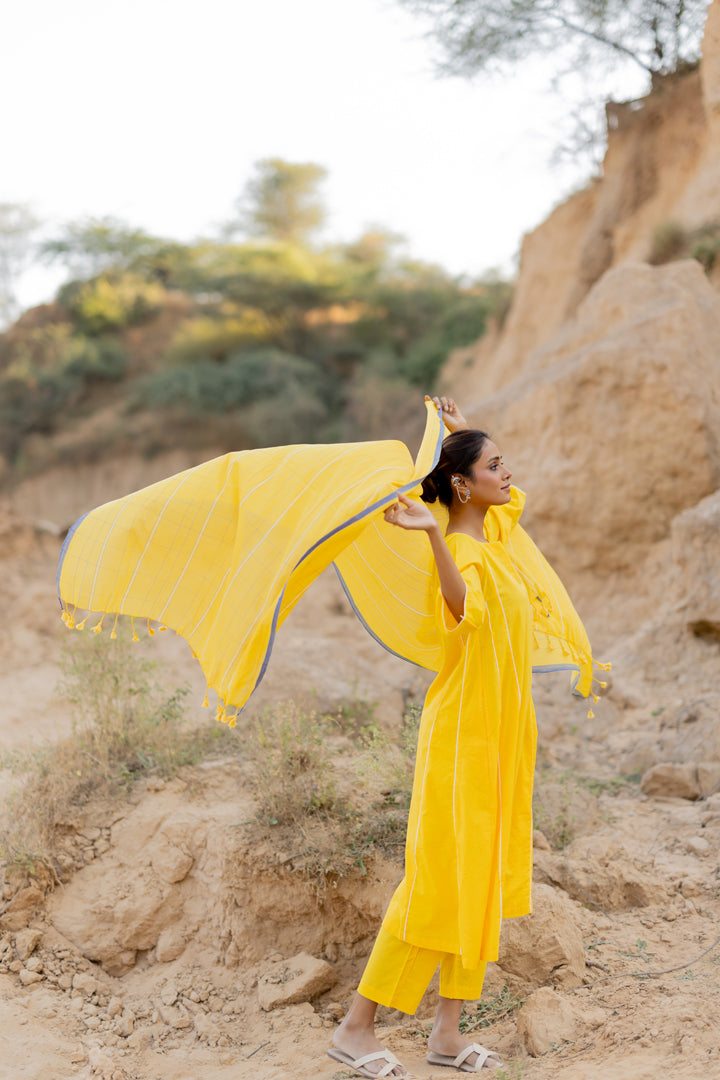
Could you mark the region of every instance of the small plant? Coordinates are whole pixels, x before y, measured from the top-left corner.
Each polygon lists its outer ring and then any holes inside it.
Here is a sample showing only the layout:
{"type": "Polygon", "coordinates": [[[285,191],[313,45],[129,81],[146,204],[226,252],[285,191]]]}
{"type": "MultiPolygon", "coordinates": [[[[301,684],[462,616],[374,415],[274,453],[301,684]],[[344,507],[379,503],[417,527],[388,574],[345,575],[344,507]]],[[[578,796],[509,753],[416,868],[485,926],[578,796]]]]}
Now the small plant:
{"type": "Polygon", "coordinates": [[[184,718],[184,700],[189,688],[183,687],[168,691],[155,679],[155,663],[146,660],[124,632],[114,641],[109,635],[77,634],[67,641],[61,657],[62,682],[57,693],[74,708],[72,733],[67,738],[40,746],[25,754],[12,754],[0,759],[0,765],[26,778],[24,784],[8,801],[4,828],[0,834],[0,857],[12,865],[27,868],[51,857],[57,830],[65,829],[95,797],[110,797],[127,792],[137,778],[150,772],[164,776],[174,776],[185,765],[196,763],[217,745],[216,725],[189,726],[184,718]]]}
{"type": "Polygon", "coordinates": [[[404,715],[399,739],[395,742],[387,732],[375,724],[369,726],[363,735],[364,752],[357,771],[360,777],[374,784],[388,803],[408,808],[411,798],[417,741],[421,710],[418,705],[411,705],[404,715]]]}
{"type": "Polygon", "coordinates": [[[305,712],[291,702],[258,720],[249,749],[255,764],[255,785],[259,820],[269,825],[285,825],[296,824],[311,816],[328,813],[336,808],[336,782],[326,745],[327,724],[312,712],[305,712]]]}
{"type": "Polygon", "coordinates": [[[524,999],[512,994],[506,984],[499,994],[486,1000],[481,1000],[476,1007],[465,1008],[461,1016],[460,1025],[461,1032],[465,1034],[472,1032],[480,1028],[487,1027],[496,1021],[501,1020],[519,1010],[524,1003],[524,999]]]}

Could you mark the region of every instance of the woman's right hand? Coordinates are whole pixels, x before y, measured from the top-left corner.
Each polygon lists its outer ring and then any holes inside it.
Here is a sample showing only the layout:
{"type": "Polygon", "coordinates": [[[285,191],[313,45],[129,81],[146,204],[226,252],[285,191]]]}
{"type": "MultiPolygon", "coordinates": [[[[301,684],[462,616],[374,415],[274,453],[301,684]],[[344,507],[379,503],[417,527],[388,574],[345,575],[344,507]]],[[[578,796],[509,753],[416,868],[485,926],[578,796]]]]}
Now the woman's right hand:
{"type": "Polygon", "coordinates": [[[397,502],[388,506],[384,512],[385,520],[389,523],[408,530],[422,530],[429,532],[439,528],[436,518],[424,504],[408,499],[404,494],[399,494],[397,502]]]}
{"type": "MultiPolygon", "coordinates": [[[[453,398],[436,396],[431,399],[436,407],[442,409],[443,421],[445,425],[451,433],[461,430],[468,429],[469,426],[453,398]]],[[[430,396],[426,396],[427,401],[430,396]]]]}

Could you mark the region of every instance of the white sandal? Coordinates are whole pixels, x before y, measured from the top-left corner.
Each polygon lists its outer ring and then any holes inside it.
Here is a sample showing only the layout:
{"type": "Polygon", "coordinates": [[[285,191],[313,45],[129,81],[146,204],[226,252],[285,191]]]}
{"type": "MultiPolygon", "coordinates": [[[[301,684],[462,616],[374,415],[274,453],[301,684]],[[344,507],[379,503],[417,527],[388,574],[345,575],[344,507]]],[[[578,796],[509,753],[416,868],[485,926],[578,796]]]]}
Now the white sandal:
{"type": "Polygon", "coordinates": [[[503,1065],[501,1058],[496,1052],[488,1050],[479,1044],[471,1043],[454,1058],[449,1055],[443,1055],[430,1051],[427,1056],[427,1062],[433,1065],[451,1067],[466,1072],[479,1072],[483,1068],[497,1068],[503,1065]],[[467,1062],[467,1058],[474,1053],[478,1055],[477,1061],[472,1065],[467,1062]]]}
{"type": "Polygon", "coordinates": [[[402,1070],[401,1075],[392,1078],[392,1080],[410,1080],[410,1076],[395,1056],[389,1050],[383,1050],[365,1055],[357,1059],[353,1059],[350,1055],[334,1047],[326,1052],[333,1059],[351,1068],[361,1076],[375,1080],[389,1077],[395,1068],[402,1070]],[[383,1061],[387,1063],[378,1071],[371,1071],[365,1067],[370,1061],[383,1061]]]}

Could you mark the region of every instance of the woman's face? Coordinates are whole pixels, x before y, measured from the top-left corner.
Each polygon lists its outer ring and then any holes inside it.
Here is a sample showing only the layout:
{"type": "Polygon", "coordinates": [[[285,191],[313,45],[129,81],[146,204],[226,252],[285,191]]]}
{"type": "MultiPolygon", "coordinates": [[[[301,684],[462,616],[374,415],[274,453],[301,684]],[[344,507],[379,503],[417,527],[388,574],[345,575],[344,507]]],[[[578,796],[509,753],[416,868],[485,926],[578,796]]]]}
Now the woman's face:
{"type": "Polygon", "coordinates": [[[480,507],[488,507],[494,505],[503,505],[511,499],[510,482],[512,474],[502,461],[499,449],[491,440],[486,440],[481,454],[472,467],[470,477],[460,477],[460,487],[466,487],[470,492],[470,502],[480,507]]]}

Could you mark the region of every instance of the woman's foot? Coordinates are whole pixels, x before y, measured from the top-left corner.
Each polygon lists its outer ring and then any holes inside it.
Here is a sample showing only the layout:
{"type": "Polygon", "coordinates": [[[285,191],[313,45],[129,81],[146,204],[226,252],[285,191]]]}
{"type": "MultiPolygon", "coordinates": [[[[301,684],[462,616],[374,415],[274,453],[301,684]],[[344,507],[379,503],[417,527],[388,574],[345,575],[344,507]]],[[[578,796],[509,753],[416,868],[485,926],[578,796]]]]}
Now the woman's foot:
{"type": "MultiPolygon", "coordinates": [[[[364,1025],[360,1026],[353,1023],[349,1013],[334,1033],[333,1040],[333,1046],[348,1056],[351,1060],[355,1061],[369,1054],[384,1052],[386,1049],[372,1031],[368,1030],[364,1025]]],[[[379,1075],[388,1064],[387,1060],[378,1059],[366,1063],[363,1067],[365,1071],[364,1075],[379,1075]]],[[[409,1074],[400,1064],[393,1065],[392,1071],[383,1074],[388,1080],[404,1080],[409,1074]]]]}
{"type": "MultiPolygon", "coordinates": [[[[459,1031],[433,1030],[428,1040],[428,1050],[431,1054],[450,1059],[442,1064],[448,1064],[470,1046],[474,1045],[473,1041],[461,1035],[459,1031]]],[[[481,1055],[477,1052],[473,1051],[466,1056],[463,1061],[463,1071],[475,1071],[481,1055]]],[[[492,1052],[492,1056],[488,1057],[483,1063],[482,1068],[497,1068],[501,1063],[499,1056],[492,1052]]],[[[441,1064],[435,1060],[434,1064],[441,1064]]]]}

